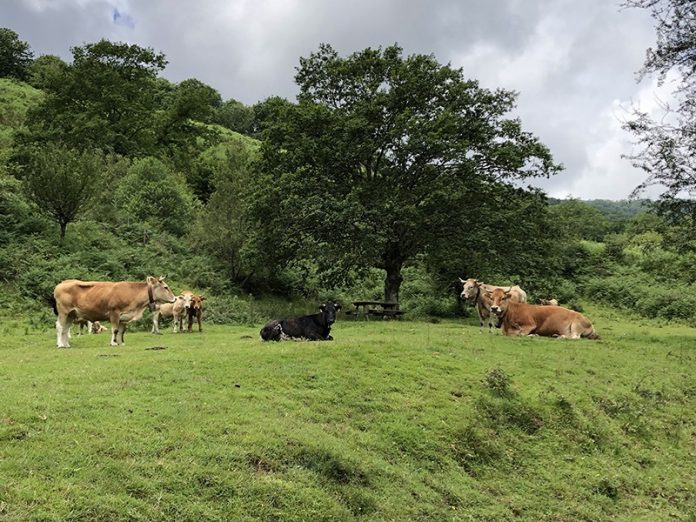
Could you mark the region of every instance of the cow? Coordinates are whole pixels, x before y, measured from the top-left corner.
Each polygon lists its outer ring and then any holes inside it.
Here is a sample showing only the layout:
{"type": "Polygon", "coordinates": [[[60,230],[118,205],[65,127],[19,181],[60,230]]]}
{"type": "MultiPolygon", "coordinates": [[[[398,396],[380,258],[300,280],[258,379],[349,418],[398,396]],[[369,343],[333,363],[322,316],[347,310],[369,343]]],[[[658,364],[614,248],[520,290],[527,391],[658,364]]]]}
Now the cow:
{"type": "Polygon", "coordinates": [[[152,334],[159,334],[159,321],[161,317],[173,317],[173,330],[176,334],[177,331],[182,331],[182,326],[183,318],[186,313],[186,304],[191,302],[192,293],[184,291],[179,295],[174,303],[166,303],[157,305],[152,318],[153,321],[152,334]]]}
{"type": "Polygon", "coordinates": [[[124,333],[128,322],[139,319],[148,307],[153,311],[157,304],[172,303],[177,299],[162,277],[158,278],[149,276],[145,282],[115,282],[83,281],[72,279],[63,281],[55,287],[53,295],[54,311],[58,317],[56,322],[57,338],[57,347],[62,348],[70,347],[68,335],[72,322],[81,319],[96,321],[110,320],[112,327],[111,346],[124,345],[124,333]]]}
{"type": "Polygon", "coordinates": [[[553,298],[551,299],[539,299],[539,304],[545,306],[559,306],[559,303],[557,299],[553,298]]]}
{"type": "Polygon", "coordinates": [[[192,325],[195,317],[196,321],[197,319],[200,334],[202,331],[202,319],[203,301],[206,300],[206,297],[201,295],[191,295],[189,303],[186,307],[185,310],[188,317],[188,332],[191,333],[192,331],[192,325]]]}
{"type": "Polygon", "coordinates": [[[512,300],[513,294],[509,289],[497,288],[491,291],[486,291],[486,297],[491,300],[491,312],[498,317],[503,334],[507,336],[534,335],[574,339],[584,338],[593,339],[599,339],[590,320],[578,312],[558,306],[535,305],[515,302],[512,300]]]}
{"type": "MultiPolygon", "coordinates": [[[[491,302],[485,293],[497,288],[504,288],[498,286],[486,284],[478,281],[474,278],[469,278],[466,280],[459,278],[460,282],[464,285],[460,297],[472,304],[475,308],[479,317],[480,327],[480,331],[483,332],[484,321],[488,322],[490,334],[494,323],[494,319],[491,314],[491,302]]],[[[526,303],[527,299],[526,293],[520,286],[512,286],[511,291],[512,295],[511,299],[515,302],[526,303]]]]}
{"type": "Polygon", "coordinates": [[[342,307],[336,303],[323,304],[319,307],[320,313],[305,316],[293,319],[279,320],[275,320],[271,321],[264,326],[260,332],[261,341],[277,341],[294,339],[295,340],[305,339],[310,341],[319,340],[334,340],[330,333],[331,327],[336,318],[336,314],[342,307]]]}

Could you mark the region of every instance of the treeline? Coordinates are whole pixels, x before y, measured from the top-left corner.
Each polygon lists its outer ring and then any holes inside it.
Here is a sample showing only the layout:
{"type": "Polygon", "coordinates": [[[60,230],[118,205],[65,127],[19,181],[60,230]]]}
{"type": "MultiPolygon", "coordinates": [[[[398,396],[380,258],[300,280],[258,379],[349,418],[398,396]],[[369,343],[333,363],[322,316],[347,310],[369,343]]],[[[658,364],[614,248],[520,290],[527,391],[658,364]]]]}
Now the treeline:
{"type": "Polygon", "coordinates": [[[150,274],[168,274],[174,287],[198,289],[211,296],[209,318],[220,322],[258,320],[257,298],[273,296],[298,300],[377,298],[400,301],[411,315],[447,316],[462,313],[455,282],[460,275],[521,284],[535,297],[555,296],[570,304],[583,294],[653,315],[692,318],[685,311],[663,312],[659,305],[630,303],[634,283],[679,281],[681,295],[691,296],[696,270],[688,260],[694,244],[682,234],[693,229],[685,219],[669,221],[647,212],[642,203],[551,201],[539,190],[523,187],[526,179],[560,172],[548,149],[509,115],[515,104],[515,92],[484,89],[457,70],[426,55],[403,56],[399,46],[364,50],[342,58],[327,44],[300,61],[296,78],[300,93],[295,103],[275,96],[249,107],[234,99],[224,100],[214,88],[192,78],[175,84],[161,77],[167,58],[155,50],[105,40],[73,48],[70,64],[53,55],[34,57],[28,45],[9,29],[0,29],[0,272],[6,310],[37,311],[60,279],[141,279],[150,274]],[[670,255],[670,276],[658,273],[670,255]]]}

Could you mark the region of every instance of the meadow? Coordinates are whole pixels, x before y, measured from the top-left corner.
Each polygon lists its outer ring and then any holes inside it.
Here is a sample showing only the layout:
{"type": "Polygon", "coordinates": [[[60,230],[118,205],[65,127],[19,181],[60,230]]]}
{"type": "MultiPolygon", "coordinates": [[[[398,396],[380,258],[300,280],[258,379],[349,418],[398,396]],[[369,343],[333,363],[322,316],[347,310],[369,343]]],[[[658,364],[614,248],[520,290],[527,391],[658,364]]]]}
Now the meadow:
{"type": "Polygon", "coordinates": [[[204,334],[127,334],[124,348],[108,347],[108,334],[73,337],[71,349],[56,349],[54,331],[3,327],[0,352],[0,520],[542,520],[695,520],[696,514],[696,345],[692,328],[625,317],[616,311],[588,309],[602,338],[598,341],[569,341],[482,334],[471,320],[437,322],[339,320],[333,328],[334,342],[260,343],[259,326],[205,326],[204,334]]]}

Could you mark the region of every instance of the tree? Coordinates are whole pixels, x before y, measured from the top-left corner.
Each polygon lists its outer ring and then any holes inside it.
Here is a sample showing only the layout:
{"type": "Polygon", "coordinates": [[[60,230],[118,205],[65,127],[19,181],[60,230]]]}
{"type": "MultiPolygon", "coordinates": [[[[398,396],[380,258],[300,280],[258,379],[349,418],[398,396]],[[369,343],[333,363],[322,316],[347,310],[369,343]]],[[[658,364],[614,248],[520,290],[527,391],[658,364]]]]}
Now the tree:
{"type": "Polygon", "coordinates": [[[234,99],[229,99],[222,104],[215,116],[215,122],[229,129],[240,133],[249,135],[253,133],[254,117],[254,111],[252,107],[249,107],[234,99]]]}
{"type": "Polygon", "coordinates": [[[660,209],[669,212],[685,212],[696,218],[696,204],[691,198],[696,195],[696,85],[696,3],[690,0],[627,0],[623,5],[627,7],[648,9],[656,21],[657,45],[648,49],[643,67],[639,72],[639,79],[652,74],[657,74],[659,84],[663,83],[670,72],[674,72],[681,80],[673,93],[675,104],[663,104],[664,113],[658,120],[654,120],[646,113],[637,108],[633,112],[633,119],[624,123],[624,128],[637,138],[638,151],[626,157],[636,166],[648,174],[646,180],[635,189],[632,195],[636,196],[652,185],[661,185],[666,189],[660,198],[660,209]]]}
{"type": "Polygon", "coordinates": [[[67,69],[65,74],[56,76],[55,81],[46,86],[49,93],[44,102],[31,114],[30,121],[34,141],[41,142],[47,139],[64,142],[73,148],[84,149],[96,148],[126,156],[145,155],[153,151],[159,131],[158,109],[159,105],[157,76],[167,63],[163,54],[135,45],[102,40],[96,43],[72,48],[73,62],[67,69]]]}
{"type": "Polygon", "coordinates": [[[166,165],[156,158],[148,157],[135,161],[130,167],[126,175],[119,183],[114,193],[114,205],[121,210],[121,215],[127,219],[140,223],[146,223],[160,230],[164,230],[178,236],[183,235],[189,228],[193,220],[195,205],[195,201],[182,175],[171,172],[166,165]]]}
{"type": "MultiPolygon", "coordinates": [[[[385,270],[384,300],[398,302],[404,264],[418,254],[451,236],[447,223],[469,185],[553,174],[559,170],[546,147],[522,129],[520,121],[504,117],[514,106],[516,94],[511,91],[482,89],[475,81],[465,79],[461,70],[439,64],[433,56],[419,55],[403,57],[401,48],[367,49],[342,59],[330,45],[321,45],[318,51],[302,59],[295,79],[300,89],[297,105],[281,106],[264,133],[263,163],[269,175],[265,223],[283,234],[282,244],[276,244],[276,255],[312,252],[333,277],[345,274],[350,266],[375,267],[385,270]]],[[[475,197],[466,203],[477,205],[475,197]]]]}
{"type": "Polygon", "coordinates": [[[54,144],[47,144],[42,147],[34,147],[24,152],[22,156],[23,163],[21,174],[30,197],[39,208],[55,220],[60,225],[60,240],[64,239],[68,224],[75,221],[78,216],[88,208],[94,196],[95,188],[99,182],[104,162],[103,156],[100,152],[90,151],[78,151],[54,144]]]}
{"type": "Polygon", "coordinates": [[[27,80],[34,88],[48,90],[55,86],[60,85],[68,71],[69,67],[62,59],[54,55],[42,55],[33,61],[29,68],[27,80]]]}
{"type": "Polygon", "coordinates": [[[33,58],[33,54],[28,43],[20,40],[18,34],[10,29],[6,28],[0,28],[0,77],[15,78],[21,80],[25,80],[28,74],[28,70],[33,58]]]}
{"type": "Polygon", "coordinates": [[[555,228],[560,232],[559,236],[568,242],[581,239],[595,241],[602,241],[604,237],[608,232],[610,228],[610,224],[606,217],[597,209],[590,205],[577,199],[568,199],[550,207],[549,212],[555,228]]]}

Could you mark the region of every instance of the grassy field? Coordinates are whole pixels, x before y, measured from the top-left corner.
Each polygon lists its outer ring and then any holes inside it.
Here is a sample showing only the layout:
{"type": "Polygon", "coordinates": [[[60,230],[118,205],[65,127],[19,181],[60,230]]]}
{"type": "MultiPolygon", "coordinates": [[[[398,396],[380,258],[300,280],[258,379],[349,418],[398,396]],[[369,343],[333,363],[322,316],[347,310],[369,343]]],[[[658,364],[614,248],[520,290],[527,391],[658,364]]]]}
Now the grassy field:
{"type": "Polygon", "coordinates": [[[691,328],[628,320],[617,314],[590,310],[602,341],[570,341],[536,338],[515,339],[480,333],[473,323],[362,322],[340,321],[334,327],[335,342],[260,344],[257,327],[208,326],[204,334],[127,334],[125,348],[108,347],[108,334],[73,338],[73,349],[56,350],[54,333],[4,329],[0,344],[0,520],[354,520],[696,520],[696,336],[691,328]]]}

